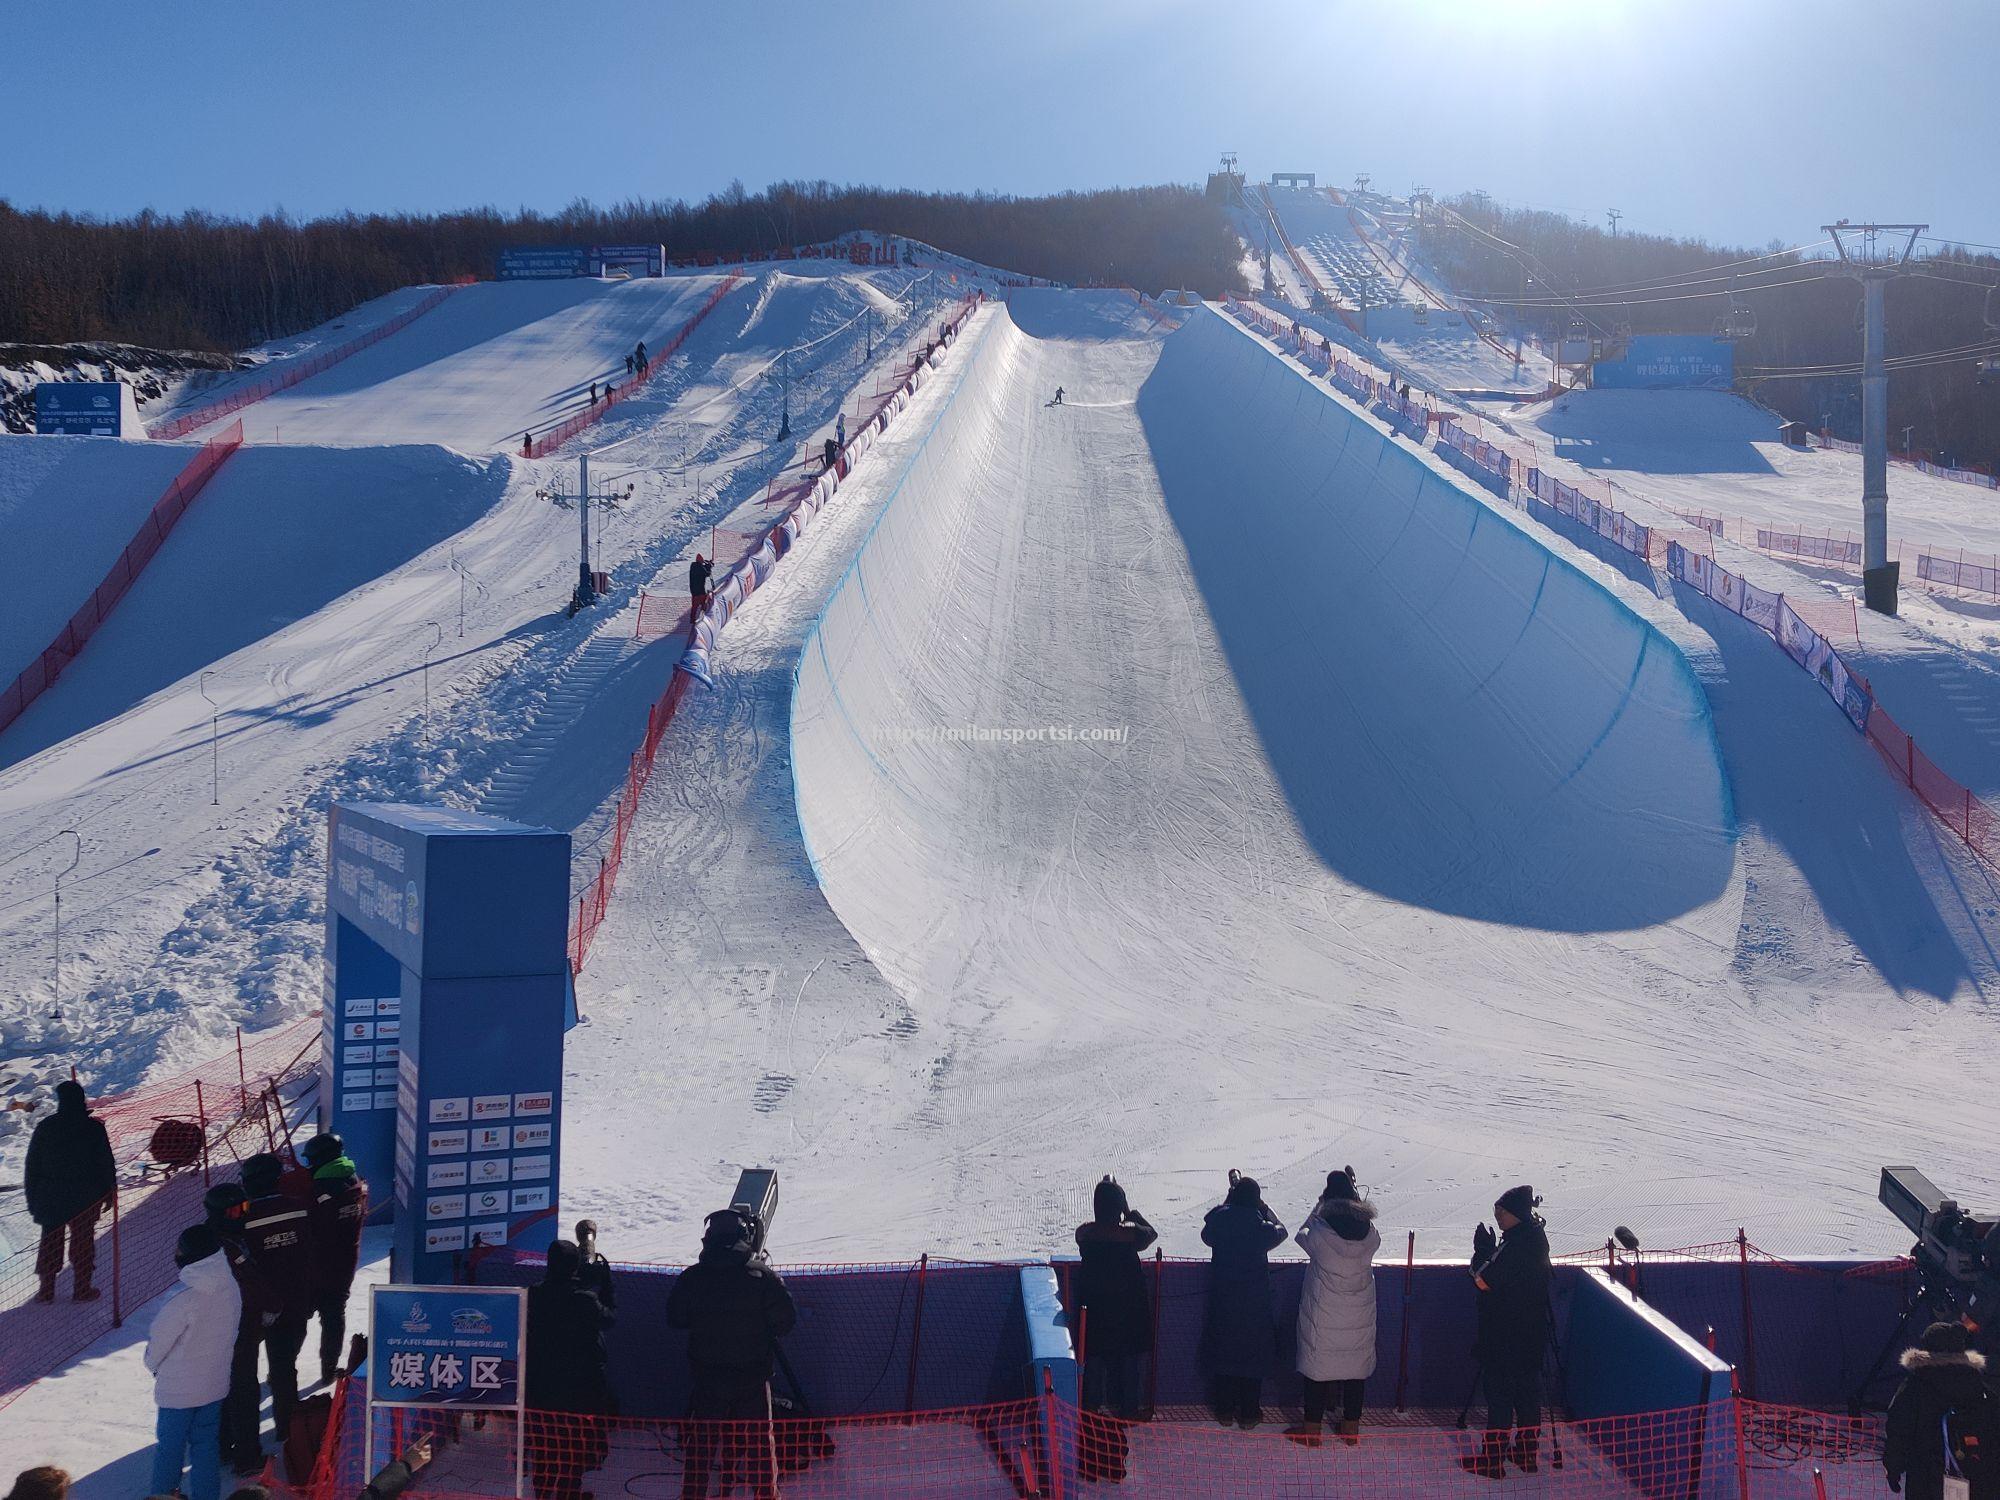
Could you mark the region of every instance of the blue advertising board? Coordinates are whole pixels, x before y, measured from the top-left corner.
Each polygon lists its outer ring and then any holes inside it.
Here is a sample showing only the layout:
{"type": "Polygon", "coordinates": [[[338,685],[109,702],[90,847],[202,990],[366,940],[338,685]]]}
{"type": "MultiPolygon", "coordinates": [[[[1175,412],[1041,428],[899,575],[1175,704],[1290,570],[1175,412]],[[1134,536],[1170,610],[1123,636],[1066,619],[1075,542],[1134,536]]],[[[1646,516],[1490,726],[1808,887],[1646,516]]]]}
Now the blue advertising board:
{"type": "Polygon", "coordinates": [[[1641,335],[1630,338],[1624,359],[1596,363],[1592,379],[1595,388],[1656,389],[1662,388],[1729,389],[1733,381],[1734,344],[1707,336],[1641,335]]]}
{"type": "Polygon", "coordinates": [[[525,1289],[505,1287],[387,1285],[370,1291],[369,1400],[375,1406],[434,1406],[519,1408],[524,1392],[525,1289]]]}
{"type": "Polygon", "coordinates": [[[123,394],[120,382],[43,382],[35,388],[36,432],[42,434],[121,437],[123,394]]]}
{"type": "Polygon", "coordinates": [[[643,274],[652,278],[665,275],[665,246],[658,244],[637,245],[609,245],[595,247],[594,254],[600,266],[607,269],[614,265],[643,267],[643,274]]]}
{"type": "Polygon", "coordinates": [[[392,1273],[400,1282],[447,1283],[456,1279],[464,1254],[482,1242],[540,1249],[553,1237],[558,1194],[563,1035],[570,1017],[567,947],[569,835],[444,808],[388,804],[336,804],[329,813],[325,1031],[321,1066],[320,1127],[342,1134],[377,1203],[392,1206],[392,1273]]]}
{"type": "Polygon", "coordinates": [[[499,252],[497,271],[498,279],[565,279],[596,274],[596,261],[592,250],[579,246],[529,246],[505,248],[499,252]]]}

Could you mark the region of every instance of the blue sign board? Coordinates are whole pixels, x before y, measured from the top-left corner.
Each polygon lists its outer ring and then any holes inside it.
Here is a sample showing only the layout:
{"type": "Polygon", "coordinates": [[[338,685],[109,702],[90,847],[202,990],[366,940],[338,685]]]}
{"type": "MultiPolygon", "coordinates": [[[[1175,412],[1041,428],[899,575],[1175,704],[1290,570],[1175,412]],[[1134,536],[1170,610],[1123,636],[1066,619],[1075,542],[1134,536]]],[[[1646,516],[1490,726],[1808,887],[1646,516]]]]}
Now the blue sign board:
{"type": "Polygon", "coordinates": [[[35,390],[36,430],[39,434],[121,436],[122,390],[120,382],[43,382],[35,390]]]}
{"type": "Polygon", "coordinates": [[[1596,363],[1592,380],[1596,388],[1652,389],[1663,388],[1729,389],[1733,381],[1734,345],[1727,341],[1703,336],[1641,335],[1632,337],[1623,360],[1596,363]]]}
{"type": "Polygon", "coordinates": [[[519,1287],[390,1285],[374,1287],[370,1292],[369,1401],[375,1406],[435,1406],[517,1408],[523,1404],[526,1291],[519,1287]]]}
{"type": "Polygon", "coordinates": [[[518,279],[564,279],[596,274],[596,260],[590,248],[577,246],[531,246],[502,249],[498,259],[498,278],[503,280],[518,279]]]}
{"type": "Polygon", "coordinates": [[[563,1035],[570,1015],[567,946],[569,838],[563,834],[445,808],[384,804],[335,804],[329,816],[325,1031],[321,1070],[321,1124],[343,1136],[377,1203],[393,1204],[392,1274],[400,1281],[445,1284],[456,1279],[464,1254],[482,1242],[540,1249],[553,1238],[558,1194],[563,1035]]]}
{"type": "Polygon", "coordinates": [[[658,244],[612,245],[595,247],[594,253],[601,267],[607,268],[613,265],[642,266],[644,275],[656,277],[665,275],[665,246],[658,244]]]}

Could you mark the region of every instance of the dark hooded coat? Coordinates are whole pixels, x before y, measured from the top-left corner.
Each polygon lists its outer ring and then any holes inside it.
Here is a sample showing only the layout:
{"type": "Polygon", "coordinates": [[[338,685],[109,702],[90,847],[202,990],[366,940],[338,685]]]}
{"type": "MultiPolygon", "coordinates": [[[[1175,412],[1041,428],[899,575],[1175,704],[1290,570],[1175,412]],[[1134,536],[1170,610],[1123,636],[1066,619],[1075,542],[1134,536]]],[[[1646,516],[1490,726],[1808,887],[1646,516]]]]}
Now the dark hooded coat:
{"type": "Polygon", "coordinates": [[[1284,1242],[1288,1230],[1259,1202],[1226,1203],[1208,1211],[1200,1238],[1213,1249],[1201,1346],[1203,1364],[1212,1374],[1229,1377],[1266,1379],[1275,1370],[1279,1345],[1268,1256],[1271,1250],[1284,1242]]]}
{"type": "Polygon", "coordinates": [[[55,1113],[37,1125],[31,1137],[24,1171],[26,1204],[33,1221],[45,1228],[65,1224],[110,1195],[116,1186],[115,1162],[104,1124],[89,1113],[83,1088],[71,1079],[57,1085],[55,1113]]]}
{"type": "Polygon", "coordinates": [[[1972,1434],[1983,1457],[1960,1464],[1962,1471],[1972,1482],[1972,1500],[1996,1500],[2000,1495],[2000,1400],[1985,1379],[1985,1361],[1977,1352],[1935,1353],[1918,1348],[1907,1351],[1901,1359],[1906,1375],[1887,1411],[1882,1459],[1890,1481],[1901,1480],[1905,1500],[1939,1500],[1943,1493],[1946,1415],[1955,1412],[1952,1424],[1961,1434],[1972,1434]]]}

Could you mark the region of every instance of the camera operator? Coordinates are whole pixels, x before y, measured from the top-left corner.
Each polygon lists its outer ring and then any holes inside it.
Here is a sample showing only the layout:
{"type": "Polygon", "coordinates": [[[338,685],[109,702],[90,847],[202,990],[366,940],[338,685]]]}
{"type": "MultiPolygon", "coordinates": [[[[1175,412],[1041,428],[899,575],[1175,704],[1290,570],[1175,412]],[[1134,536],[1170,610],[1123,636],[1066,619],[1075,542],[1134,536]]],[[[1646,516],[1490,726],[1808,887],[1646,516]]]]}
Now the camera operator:
{"type": "Polygon", "coordinates": [[[1074,1231],[1080,1259],[1077,1277],[1078,1319],[1085,1357],[1082,1397],[1085,1409],[1109,1412],[1124,1420],[1148,1420],[1141,1374],[1142,1360],[1153,1348],[1152,1317],[1140,1257],[1157,1240],[1157,1232],[1140,1212],[1130,1206],[1123,1187],[1108,1174],[1093,1189],[1093,1219],[1074,1231]]]}
{"type": "Polygon", "coordinates": [[[687,1331],[692,1390],[684,1448],[683,1500],[706,1500],[710,1471],[727,1432],[729,1457],[740,1460],[760,1500],[774,1500],[777,1493],[770,1391],[778,1340],[793,1329],[797,1313],[789,1292],[761,1253],[761,1228],[757,1215],[730,1208],[708,1216],[698,1261],[678,1276],[667,1300],[667,1326],[687,1331]]]}
{"type": "Polygon", "coordinates": [[[1970,1347],[1969,1331],[1960,1323],[1939,1321],[1926,1328],[1917,1347],[1904,1353],[1900,1362],[1907,1374],[1889,1406],[1885,1424],[1883,1460],[1888,1488],[1912,1500],[1942,1500],[1948,1471],[1967,1481],[1970,1500],[1991,1500],[2000,1495],[2000,1397],[1986,1383],[1986,1360],[1970,1347]]]}
{"type": "Polygon", "coordinates": [[[1487,1404],[1487,1422],[1480,1451],[1460,1459],[1464,1469],[1487,1478],[1502,1478],[1509,1457],[1524,1474],[1537,1472],[1541,1418],[1541,1374],[1550,1335],[1550,1251],[1543,1220],[1535,1211],[1541,1201],[1527,1184],[1508,1189],[1494,1204],[1498,1236],[1482,1222],[1475,1231],[1471,1272],[1477,1292],[1477,1337],[1473,1352],[1480,1368],[1487,1404]]]}

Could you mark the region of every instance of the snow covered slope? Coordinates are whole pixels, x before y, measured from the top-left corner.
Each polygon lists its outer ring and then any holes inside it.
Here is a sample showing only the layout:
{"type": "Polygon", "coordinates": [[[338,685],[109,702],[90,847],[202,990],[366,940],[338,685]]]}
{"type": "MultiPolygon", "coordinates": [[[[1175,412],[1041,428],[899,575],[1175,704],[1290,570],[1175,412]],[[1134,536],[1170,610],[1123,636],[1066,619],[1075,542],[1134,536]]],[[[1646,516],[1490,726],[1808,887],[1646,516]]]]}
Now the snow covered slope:
{"type": "Polygon", "coordinates": [[[0,434],[0,600],[0,687],[11,682],[87,600],[176,475],[198,451],[192,445],[122,441],[100,438],[0,434]]]}
{"type": "Polygon", "coordinates": [[[436,442],[469,453],[518,450],[523,428],[545,426],[587,403],[590,383],[625,382],[624,358],[641,339],[657,351],[721,279],[709,273],[619,281],[589,279],[476,283],[457,292],[398,332],[320,374],[243,410],[247,441],[332,445],[436,442]]]}

